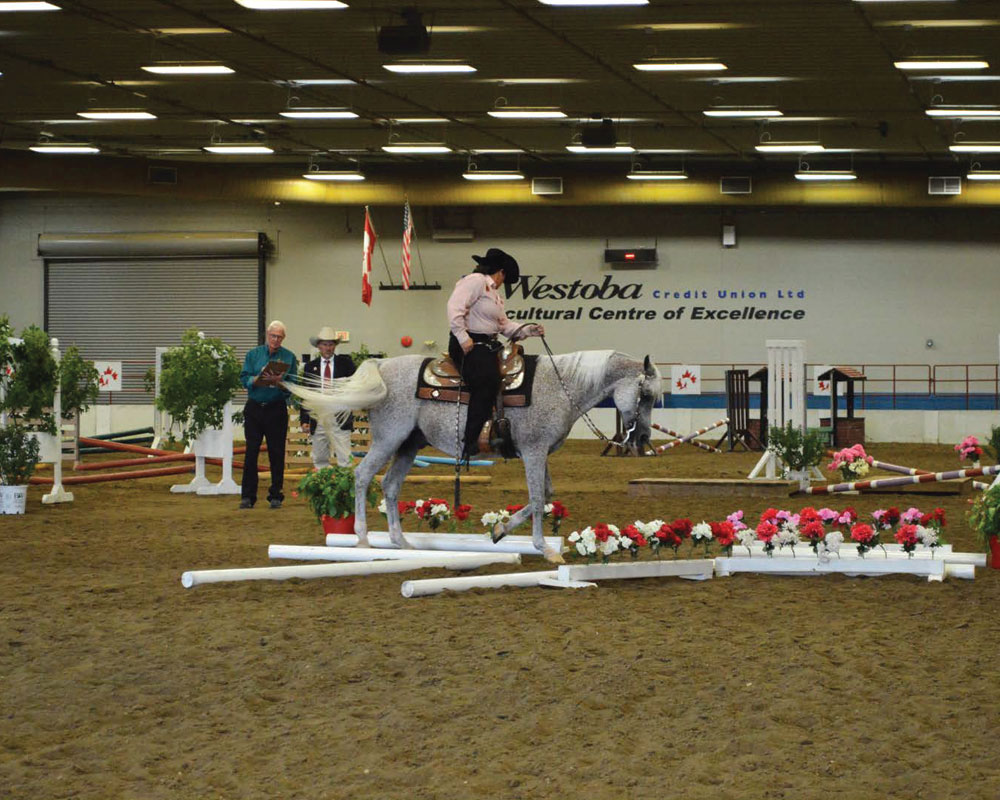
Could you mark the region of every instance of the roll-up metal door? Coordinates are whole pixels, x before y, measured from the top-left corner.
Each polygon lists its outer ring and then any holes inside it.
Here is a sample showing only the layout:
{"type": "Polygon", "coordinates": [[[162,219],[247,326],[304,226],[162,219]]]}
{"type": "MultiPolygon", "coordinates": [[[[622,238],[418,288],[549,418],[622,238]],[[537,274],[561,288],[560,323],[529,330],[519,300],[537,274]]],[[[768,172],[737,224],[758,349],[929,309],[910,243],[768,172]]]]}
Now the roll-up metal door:
{"type": "Polygon", "coordinates": [[[123,361],[123,391],[117,396],[102,395],[101,402],[150,403],[153,397],[143,390],[143,376],[155,361],[155,347],[178,345],[185,330],[194,327],[235,347],[239,358],[259,343],[260,319],[261,265],[257,258],[203,258],[163,257],[154,259],[74,260],[46,260],[46,329],[63,347],[76,344],[86,359],[123,361]]]}

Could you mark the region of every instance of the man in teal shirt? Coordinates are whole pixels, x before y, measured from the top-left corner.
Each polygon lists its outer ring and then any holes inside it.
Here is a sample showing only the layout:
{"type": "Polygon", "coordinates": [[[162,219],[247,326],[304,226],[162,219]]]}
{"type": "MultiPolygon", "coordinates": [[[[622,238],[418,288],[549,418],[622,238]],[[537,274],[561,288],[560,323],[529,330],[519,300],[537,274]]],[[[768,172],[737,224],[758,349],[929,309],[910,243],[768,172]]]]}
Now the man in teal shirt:
{"type": "Polygon", "coordinates": [[[275,320],[269,324],[266,334],[266,344],[258,346],[247,352],[241,374],[241,382],[248,390],[248,399],[244,409],[244,425],[246,444],[245,464],[243,472],[240,509],[253,508],[257,498],[258,480],[257,462],[262,440],[267,442],[271,481],[268,497],[270,508],[279,510],[284,499],[283,484],[286,440],[288,425],[287,401],[291,395],[277,384],[282,380],[295,381],[297,373],[297,362],[293,353],[281,345],[287,333],[282,321],[275,320]]]}

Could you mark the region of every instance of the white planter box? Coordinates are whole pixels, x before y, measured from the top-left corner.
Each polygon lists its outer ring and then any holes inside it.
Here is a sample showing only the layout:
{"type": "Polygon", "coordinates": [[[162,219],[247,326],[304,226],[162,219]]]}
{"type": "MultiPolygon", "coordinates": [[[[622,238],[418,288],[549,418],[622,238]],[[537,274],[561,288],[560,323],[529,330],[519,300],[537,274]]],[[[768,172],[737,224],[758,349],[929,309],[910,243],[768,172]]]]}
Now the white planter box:
{"type": "Polygon", "coordinates": [[[692,579],[707,579],[713,576],[713,561],[709,559],[687,560],[637,561],[630,563],[611,563],[607,564],[561,565],[556,569],[559,582],[631,579],[662,577],[682,577],[692,579]]]}
{"type": "Polygon", "coordinates": [[[192,443],[192,452],[197,456],[205,458],[221,458],[232,455],[232,449],[231,438],[227,437],[225,429],[206,429],[192,443]],[[228,445],[229,453],[225,452],[228,445]]]}
{"type": "MultiPolygon", "coordinates": [[[[821,563],[817,557],[764,556],[759,558],[715,558],[715,574],[721,578],[739,572],[779,575],[817,575],[837,573],[853,576],[865,575],[872,576],[891,574],[909,574],[927,577],[928,581],[942,581],[946,572],[946,563],[940,560],[897,558],[834,559],[821,563]]],[[[971,565],[955,565],[959,567],[966,566],[966,571],[974,569],[971,565]]]]}
{"type": "Polygon", "coordinates": [[[25,513],[26,507],[27,485],[22,485],[14,486],[0,485],[0,515],[20,515],[25,513]]]}

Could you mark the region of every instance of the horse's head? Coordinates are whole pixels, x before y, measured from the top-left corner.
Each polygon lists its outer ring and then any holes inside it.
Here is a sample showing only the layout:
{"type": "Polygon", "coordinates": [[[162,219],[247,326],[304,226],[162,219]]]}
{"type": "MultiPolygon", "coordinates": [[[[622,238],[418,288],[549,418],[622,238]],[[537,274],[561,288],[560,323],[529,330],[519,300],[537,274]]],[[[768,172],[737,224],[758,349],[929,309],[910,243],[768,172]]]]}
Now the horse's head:
{"type": "Polygon", "coordinates": [[[651,414],[654,404],[662,395],[661,378],[660,374],[647,355],[640,369],[636,370],[634,374],[619,382],[613,393],[613,400],[622,417],[626,436],[623,444],[633,452],[643,452],[651,437],[651,414]]]}

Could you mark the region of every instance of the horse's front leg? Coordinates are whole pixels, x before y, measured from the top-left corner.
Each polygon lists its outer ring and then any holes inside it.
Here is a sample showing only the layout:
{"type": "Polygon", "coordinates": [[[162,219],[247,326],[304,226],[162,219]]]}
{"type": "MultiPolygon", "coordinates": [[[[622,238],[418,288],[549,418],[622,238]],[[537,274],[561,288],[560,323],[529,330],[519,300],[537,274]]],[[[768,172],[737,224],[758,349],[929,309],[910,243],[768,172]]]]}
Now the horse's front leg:
{"type": "Polygon", "coordinates": [[[544,556],[547,561],[554,563],[561,563],[565,560],[555,548],[547,547],[545,543],[543,525],[547,478],[547,459],[544,452],[540,454],[522,455],[529,492],[532,521],[532,541],[536,550],[544,556]]]}

